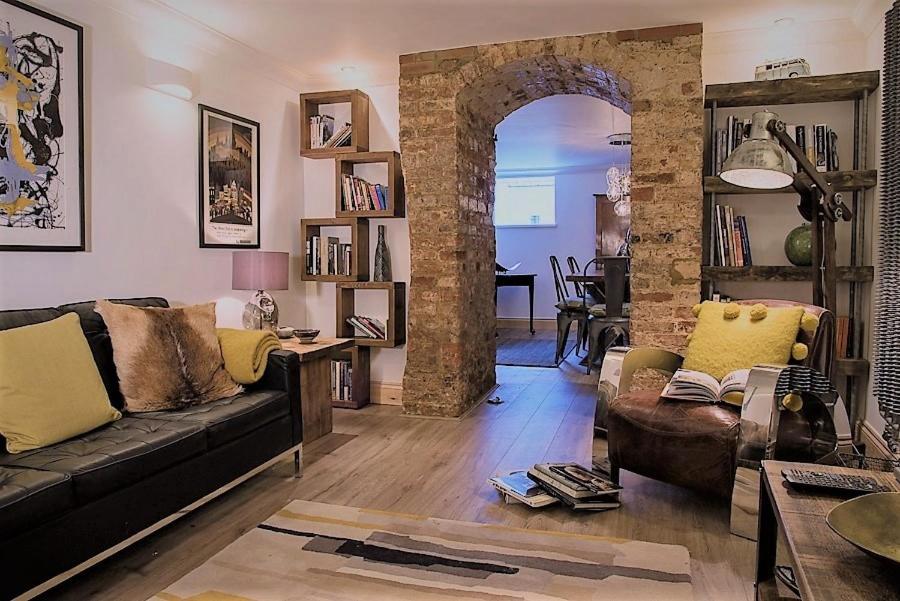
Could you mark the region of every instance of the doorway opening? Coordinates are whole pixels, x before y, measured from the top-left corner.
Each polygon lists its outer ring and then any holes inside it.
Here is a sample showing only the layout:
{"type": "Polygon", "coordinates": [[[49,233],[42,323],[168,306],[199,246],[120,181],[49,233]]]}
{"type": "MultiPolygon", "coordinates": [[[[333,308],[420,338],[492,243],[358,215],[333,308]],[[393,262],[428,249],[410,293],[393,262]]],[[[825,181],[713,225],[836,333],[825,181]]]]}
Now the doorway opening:
{"type": "Polygon", "coordinates": [[[591,308],[604,304],[604,282],[585,283],[574,278],[600,276],[591,261],[600,256],[628,252],[624,242],[630,223],[631,115],[602,98],[580,94],[560,94],[538,99],[510,113],[495,127],[496,157],[493,218],[496,243],[496,267],[497,365],[578,368],[586,356],[587,326],[591,308]]]}

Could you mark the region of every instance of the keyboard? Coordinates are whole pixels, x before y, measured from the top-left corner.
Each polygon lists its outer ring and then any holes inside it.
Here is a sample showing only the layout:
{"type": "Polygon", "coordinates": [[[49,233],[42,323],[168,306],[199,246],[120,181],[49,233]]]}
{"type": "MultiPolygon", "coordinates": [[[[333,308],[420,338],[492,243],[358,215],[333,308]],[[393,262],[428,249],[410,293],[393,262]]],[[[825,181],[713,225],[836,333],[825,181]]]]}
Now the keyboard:
{"type": "Polygon", "coordinates": [[[874,478],[863,476],[794,469],[784,469],[781,474],[787,482],[796,487],[821,489],[846,494],[857,495],[880,492],[890,492],[891,489],[878,483],[874,478]]]}

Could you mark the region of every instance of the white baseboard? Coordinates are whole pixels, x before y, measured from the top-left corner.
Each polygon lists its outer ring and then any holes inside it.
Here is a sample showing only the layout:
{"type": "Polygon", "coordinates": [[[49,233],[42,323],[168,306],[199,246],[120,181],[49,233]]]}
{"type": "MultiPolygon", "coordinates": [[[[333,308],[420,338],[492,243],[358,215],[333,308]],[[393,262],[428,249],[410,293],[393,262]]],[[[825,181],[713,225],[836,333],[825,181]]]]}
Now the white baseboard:
{"type": "Polygon", "coordinates": [[[863,420],[859,425],[859,433],[860,441],[866,445],[866,453],[867,455],[884,459],[900,459],[900,456],[894,455],[890,450],[881,435],[874,426],[863,420]]]}
{"type": "Polygon", "coordinates": [[[402,383],[370,381],[370,403],[377,404],[402,406],[403,388],[402,383]]]}
{"type": "MultiPolygon", "coordinates": [[[[529,322],[528,318],[502,318],[498,317],[496,326],[499,328],[524,329],[528,330],[529,322]]],[[[534,321],[534,326],[535,330],[556,330],[556,323],[555,319],[536,319],[534,321]]]]}

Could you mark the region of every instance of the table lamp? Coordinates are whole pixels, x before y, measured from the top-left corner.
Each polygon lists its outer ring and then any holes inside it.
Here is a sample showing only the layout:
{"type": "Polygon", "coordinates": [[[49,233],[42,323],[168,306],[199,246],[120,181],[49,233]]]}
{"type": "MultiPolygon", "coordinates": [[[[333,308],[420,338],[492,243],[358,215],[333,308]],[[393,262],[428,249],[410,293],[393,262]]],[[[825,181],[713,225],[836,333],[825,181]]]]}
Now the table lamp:
{"type": "Polygon", "coordinates": [[[253,290],[257,292],[244,308],[242,319],[244,327],[248,329],[275,329],[278,324],[278,308],[274,298],[265,290],[287,290],[289,281],[289,253],[251,250],[233,252],[232,279],[232,290],[253,290]]]}

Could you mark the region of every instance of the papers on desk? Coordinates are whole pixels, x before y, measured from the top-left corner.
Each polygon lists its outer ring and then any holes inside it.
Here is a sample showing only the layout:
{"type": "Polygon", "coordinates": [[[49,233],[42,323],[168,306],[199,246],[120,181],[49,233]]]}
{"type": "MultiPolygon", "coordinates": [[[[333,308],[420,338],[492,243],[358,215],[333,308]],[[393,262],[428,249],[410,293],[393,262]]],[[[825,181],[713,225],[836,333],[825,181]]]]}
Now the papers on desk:
{"type": "Polygon", "coordinates": [[[506,268],[499,264],[500,263],[495,263],[496,267],[496,271],[499,273],[507,273],[515,271],[521,264],[521,262],[518,262],[509,268],[506,268]]]}

